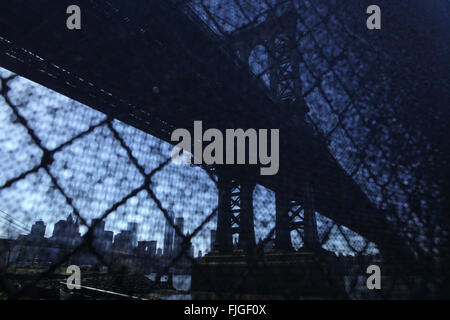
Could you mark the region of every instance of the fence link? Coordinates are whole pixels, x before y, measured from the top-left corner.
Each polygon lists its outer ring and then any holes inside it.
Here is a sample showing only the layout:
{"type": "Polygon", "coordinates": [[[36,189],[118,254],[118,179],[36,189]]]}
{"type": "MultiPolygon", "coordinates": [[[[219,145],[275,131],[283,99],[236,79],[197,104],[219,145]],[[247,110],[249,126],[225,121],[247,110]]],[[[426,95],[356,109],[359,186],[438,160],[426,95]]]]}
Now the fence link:
{"type": "MultiPolygon", "coordinates": [[[[172,145],[119,120],[113,115],[100,112],[4,69],[0,69],[0,223],[1,297],[96,298],[99,294],[85,289],[73,292],[65,290],[66,267],[79,264],[82,270],[82,285],[141,298],[160,299],[233,298],[269,297],[290,299],[300,297],[287,284],[284,290],[270,288],[272,282],[303,284],[301,298],[381,299],[404,298],[449,298],[449,273],[448,162],[448,104],[449,100],[448,35],[437,33],[431,37],[425,25],[419,26],[414,13],[427,5],[415,1],[392,4],[382,0],[383,22],[390,29],[389,19],[403,20],[404,29],[393,30],[386,41],[385,33],[369,32],[365,26],[365,1],[303,0],[192,0],[172,2],[207,34],[212,35],[242,65],[250,69],[253,78],[279,106],[269,117],[281,117],[291,140],[311,139],[327,147],[326,152],[383,217],[384,225],[375,225],[363,235],[352,229],[357,223],[348,225],[316,208],[312,213],[319,250],[305,251],[308,208],[303,199],[289,199],[287,211],[292,250],[279,252],[276,246],[277,201],[275,191],[258,184],[251,191],[254,221],[255,250],[243,253],[243,234],[233,234],[233,251],[221,258],[214,249],[219,220],[221,180],[216,170],[204,166],[176,165],[171,160],[172,145]],[[366,283],[369,265],[379,265],[382,276],[382,290],[368,290],[366,283]],[[297,259],[291,253],[302,253],[302,263],[292,265],[286,273],[278,264],[283,259],[297,259]],[[219,259],[242,262],[242,266],[231,268],[219,259]],[[384,235],[389,232],[400,241],[392,242],[384,235]],[[251,279],[269,279],[256,285],[251,279]]],[[[230,184],[231,211],[243,209],[244,185],[232,180],[230,184]]],[[[100,6],[104,12],[121,15],[114,1],[104,1],[100,6]]],[[[321,167],[298,168],[305,175],[320,174],[321,167]]],[[[369,219],[376,212],[368,209],[358,212],[358,219],[369,219]]],[[[243,223],[243,212],[232,221],[232,229],[243,223]]],[[[135,10],[144,12],[145,2],[137,1],[135,10]]],[[[360,201],[357,193],[345,209],[360,201]]],[[[342,190],[330,190],[338,199],[342,190]]],[[[441,2],[446,13],[450,12],[447,3],[441,2]]],[[[300,151],[295,157],[308,157],[300,151]]],[[[192,92],[193,99],[202,93],[192,92]]],[[[316,203],[322,198],[318,191],[316,203]]],[[[334,186],[341,182],[329,181],[334,186]]]]}

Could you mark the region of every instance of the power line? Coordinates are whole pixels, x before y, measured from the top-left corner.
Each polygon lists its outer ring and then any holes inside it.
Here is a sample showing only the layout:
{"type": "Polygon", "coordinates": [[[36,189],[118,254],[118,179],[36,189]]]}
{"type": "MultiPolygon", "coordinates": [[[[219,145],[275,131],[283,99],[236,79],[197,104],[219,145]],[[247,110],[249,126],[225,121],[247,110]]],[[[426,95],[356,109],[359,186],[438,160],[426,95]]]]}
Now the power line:
{"type": "Polygon", "coordinates": [[[6,215],[10,218],[14,220],[16,222],[18,222],[18,224],[22,224],[22,226],[27,227],[27,224],[22,222],[17,218],[11,216],[11,215],[4,211],[0,209],[0,213],[2,213],[6,215]]]}
{"type": "MultiPolygon", "coordinates": [[[[28,229],[23,227],[18,224],[17,224],[12,220],[6,218],[2,216],[0,216],[0,218],[5,220],[8,222],[2,222],[6,225],[7,224],[10,226],[14,227],[19,230],[27,232],[29,232],[29,230],[28,229]]],[[[1,219],[0,221],[1,223],[1,219]]]]}
{"type": "Polygon", "coordinates": [[[7,227],[8,228],[13,228],[17,231],[22,233],[25,232],[29,232],[29,231],[17,226],[13,224],[9,221],[7,219],[7,222],[3,221],[0,220],[0,224],[1,223],[7,227]]]}
{"type": "Polygon", "coordinates": [[[28,228],[27,224],[26,224],[22,222],[18,219],[14,217],[13,217],[9,214],[2,210],[0,210],[0,213],[2,213],[9,217],[9,218],[14,220],[18,225],[22,225],[23,228],[28,229],[28,228]]]}

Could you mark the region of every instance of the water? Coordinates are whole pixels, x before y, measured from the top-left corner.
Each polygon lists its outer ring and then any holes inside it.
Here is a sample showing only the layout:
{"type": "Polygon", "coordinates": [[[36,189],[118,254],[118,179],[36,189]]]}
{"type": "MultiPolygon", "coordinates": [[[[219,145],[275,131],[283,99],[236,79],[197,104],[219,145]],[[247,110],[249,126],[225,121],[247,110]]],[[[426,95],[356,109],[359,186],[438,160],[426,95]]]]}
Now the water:
{"type": "MultiPolygon", "coordinates": [[[[190,290],[191,282],[191,275],[173,275],[172,279],[173,285],[174,288],[179,291],[188,291],[190,290]]],[[[175,294],[163,297],[161,297],[165,300],[191,300],[191,295],[189,294],[175,294]]],[[[157,277],[157,273],[152,273],[146,276],[153,281],[155,281],[156,277],[157,277]]],[[[168,277],[165,275],[161,277],[161,282],[166,282],[168,277]]]]}

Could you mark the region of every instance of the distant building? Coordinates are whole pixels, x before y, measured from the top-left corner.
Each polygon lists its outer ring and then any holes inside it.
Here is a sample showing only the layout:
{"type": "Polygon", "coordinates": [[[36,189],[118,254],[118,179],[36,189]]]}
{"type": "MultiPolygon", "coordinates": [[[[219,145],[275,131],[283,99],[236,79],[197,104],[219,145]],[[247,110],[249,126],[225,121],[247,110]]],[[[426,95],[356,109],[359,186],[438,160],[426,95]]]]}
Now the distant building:
{"type": "Polygon", "coordinates": [[[79,224],[78,219],[74,219],[71,214],[70,214],[66,220],[60,220],[55,224],[51,240],[56,242],[61,245],[66,246],[75,246],[81,243],[81,236],[79,230],[79,224]]]}
{"type": "Polygon", "coordinates": [[[131,231],[127,230],[122,230],[119,234],[115,235],[114,240],[113,247],[114,251],[125,253],[131,253],[133,249],[132,241],[133,239],[133,234],[131,231]]]}
{"type": "Polygon", "coordinates": [[[41,221],[37,221],[32,225],[30,233],[27,235],[20,235],[17,240],[22,240],[31,241],[35,242],[37,244],[45,240],[45,234],[46,226],[43,221],[39,220],[41,221]]]}
{"type": "MultiPolygon", "coordinates": [[[[183,236],[180,236],[179,234],[175,232],[174,235],[174,255],[178,255],[181,251],[182,249],[183,239],[184,241],[183,236]]],[[[182,217],[178,217],[177,219],[176,217],[175,224],[176,226],[181,233],[184,234],[184,218],[182,217]]]]}
{"type": "Polygon", "coordinates": [[[111,250],[112,246],[113,239],[114,233],[111,231],[106,231],[105,228],[105,221],[104,221],[100,219],[93,219],[92,221],[92,225],[95,226],[93,230],[93,247],[97,250],[101,252],[108,252],[111,250]]]}
{"type": "Polygon", "coordinates": [[[156,255],[157,241],[140,241],[138,242],[137,251],[137,255],[141,257],[149,256],[150,257],[155,257],[156,255]]]}
{"type": "Polygon", "coordinates": [[[170,256],[174,253],[173,252],[174,230],[171,224],[173,224],[174,220],[174,216],[173,212],[168,212],[170,221],[166,219],[165,225],[164,236],[164,255],[166,256],[170,256]]]}
{"type": "Polygon", "coordinates": [[[129,221],[127,230],[131,232],[131,236],[132,246],[135,247],[137,246],[137,241],[138,227],[138,223],[134,222],[130,222],[129,221]]]}
{"type": "Polygon", "coordinates": [[[29,239],[37,239],[35,240],[43,239],[45,235],[46,227],[46,226],[42,220],[36,222],[32,225],[30,234],[28,236],[29,239]]]}
{"type": "MultiPolygon", "coordinates": [[[[56,223],[51,238],[45,238],[46,224],[42,221],[36,221],[31,227],[29,235],[22,235],[18,240],[8,239],[0,240],[0,247],[7,247],[7,255],[0,251],[0,264],[13,260],[16,266],[46,265],[59,260],[68,252],[81,243],[82,239],[79,230],[79,222],[70,214],[65,220],[61,220],[56,223]]],[[[157,241],[139,241],[135,248],[132,243],[137,237],[138,223],[131,223],[127,225],[127,230],[123,230],[115,236],[113,232],[105,230],[105,222],[101,219],[92,219],[90,234],[92,238],[91,244],[100,255],[102,259],[87,249],[83,249],[72,255],[68,263],[79,265],[93,265],[100,266],[109,262],[113,259],[130,258],[143,270],[152,270],[152,266],[159,263],[164,257],[162,248],[157,248],[157,241]]],[[[174,248],[181,249],[183,237],[173,235],[172,240],[172,255],[174,248]]],[[[178,261],[176,266],[177,270],[183,270],[189,266],[189,259],[185,257],[178,261]]],[[[180,217],[175,222],[180,231],[184,232],[184,219],[180,217]]],[[[193,257],[193,247],[188,243],[188,251],[193,257]]]]}

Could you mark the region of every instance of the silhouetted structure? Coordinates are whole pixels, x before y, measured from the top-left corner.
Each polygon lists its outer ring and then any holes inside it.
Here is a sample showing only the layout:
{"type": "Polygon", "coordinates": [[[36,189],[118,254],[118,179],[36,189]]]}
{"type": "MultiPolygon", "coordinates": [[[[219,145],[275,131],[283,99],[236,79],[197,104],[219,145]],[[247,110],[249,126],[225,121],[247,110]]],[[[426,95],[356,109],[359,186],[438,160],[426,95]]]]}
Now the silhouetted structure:
{"type": "Polygon", "coordinates": [[[173,212],[169,212],[169,219],[165,220],[164,239],[164,254],[167,258],[173,254],[174,234],[174,230],[173,226],[174,222],[174,216],[173,212]]]}
{"type": "Polygon", "coordinates": [[[92,243],[95,249],[99,250],[101,252],[110,252],[112,248],[113,239],[114,235],[113,231],[106,231],[105,228],[105,221],[98,219],[93,219],[92,224],[96,226],[93,230],[93,238],[94,236],[93,243],[92,243]]]}
{"type": "Polygon", "coordinates": [[[178,230],[183,236],[179,235],[176,231],[174,234],[174,255],[178,255],[183,249],[183,243],[184,237],[183,239],[184,234],[184,218],[182,217],[177,217],[175,220],[175,225],[178,229],[178,230]]]}
{"type": "Polygon", "coordinates": [[[138,227],[138,223],[134,222],[129,222],[128,224],[128,228],[127,230],[131,232],[131,238],[132,246],[135,247],[137,246],[137,239],[138,227]]]}
{"type": "Polygon", "coordinates": [[[77,245],[81,242],[81,235],[79,231],[79,223],[77,218],[73,218],[72,214],[69,214],[66,220],[61,220],[57,222],[54,226],[53,233],[51,239],[61,245],[69,247],[73,247],[77,245]]]}
{"type": "Polygon", "coordinates": [[[27,237],[26,235],[27,239],[32,240],[41,240],[44,238],[46,229],[46,226],[42,220],[36,222],[32,225],[30,234],[27,237]]]}
{"type": "Polygon", "coordinates": [[[114,251],[125,253],[132,253],[133,247],[133,232],[128,230],[122,230],[121,232],[116,235],[115,235],[114,239],[113,248],[114,251]]]}

